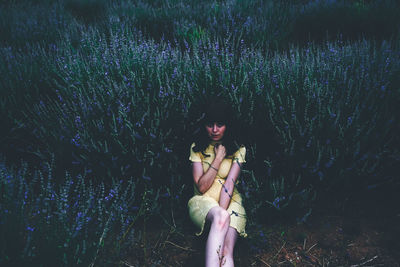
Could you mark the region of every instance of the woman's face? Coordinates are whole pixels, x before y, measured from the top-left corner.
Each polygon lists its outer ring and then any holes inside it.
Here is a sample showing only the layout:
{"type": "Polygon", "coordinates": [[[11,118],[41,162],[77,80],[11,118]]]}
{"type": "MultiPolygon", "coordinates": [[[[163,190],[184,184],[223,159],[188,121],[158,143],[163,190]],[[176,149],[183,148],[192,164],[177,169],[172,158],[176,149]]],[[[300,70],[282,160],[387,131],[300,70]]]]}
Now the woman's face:
{"type": "Polygon", "coordinates": [[[207,133],[209,137],[212,141],[220,141],[223,137],[226,129],[226,125],[222,123],[215,122],[213,123],[209,123],[205,126],[207,133]]]}

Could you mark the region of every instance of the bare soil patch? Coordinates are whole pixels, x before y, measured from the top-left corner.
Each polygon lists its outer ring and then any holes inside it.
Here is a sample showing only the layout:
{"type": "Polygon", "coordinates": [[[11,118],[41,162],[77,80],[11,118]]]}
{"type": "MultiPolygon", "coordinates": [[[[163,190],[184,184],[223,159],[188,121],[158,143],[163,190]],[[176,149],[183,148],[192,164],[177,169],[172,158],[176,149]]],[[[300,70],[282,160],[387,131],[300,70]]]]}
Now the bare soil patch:
{"type": "MultiPolygon", "coordinates": [[[[304,224],[283,224],[265,225],[260,228],[251,227],[248,231],[249,237],[239,239],[235,249],[235,266],[330,266],[380,266],[391,267],[400,266],[400,213],[393,211],[380,213],[375,210],[359,210],[355,208],[341,214],[334,212],[317,212],[304,224]]],[[[125,262],[125,266],[188,266],[195,267],[204,266],[204,247],[207,236],[203,234],[200,238],[194,235],[194,228],[189,227],[176,230],[180,228],[151,227],[141,241],[137,249],[132,252],[132,257],[125,262]]]]}

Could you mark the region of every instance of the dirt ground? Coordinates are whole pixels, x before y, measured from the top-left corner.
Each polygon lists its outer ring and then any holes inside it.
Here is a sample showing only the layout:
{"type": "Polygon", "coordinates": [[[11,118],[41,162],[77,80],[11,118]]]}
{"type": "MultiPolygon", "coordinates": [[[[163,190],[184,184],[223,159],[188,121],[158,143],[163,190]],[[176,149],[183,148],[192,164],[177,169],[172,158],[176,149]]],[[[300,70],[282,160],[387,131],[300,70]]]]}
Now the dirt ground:
{"type": "MultiPolygon", "coordinates": [[[[383,266],[387,267],[400,266],[400,213],[393,211],[382,213],[376,210],[367,212],[354,209],[344,214],[333,212],[325,212],[314,214],[304,224],[278,224],[265,226],[256,229],[252,228],[248,230],[249,238],[239,238],[235,250],[235,266],[337,266],[383,266]]],[[[193,233],[193,228],[183,229],[180,233],[174,228],[156,228],[147,230],[147,234],[141,238],[141,242],[130,258],[121,265],[130,266],[184,266],[197,267],[204,266],[204,247],[207,235],[196,237],[193,233]]]]}

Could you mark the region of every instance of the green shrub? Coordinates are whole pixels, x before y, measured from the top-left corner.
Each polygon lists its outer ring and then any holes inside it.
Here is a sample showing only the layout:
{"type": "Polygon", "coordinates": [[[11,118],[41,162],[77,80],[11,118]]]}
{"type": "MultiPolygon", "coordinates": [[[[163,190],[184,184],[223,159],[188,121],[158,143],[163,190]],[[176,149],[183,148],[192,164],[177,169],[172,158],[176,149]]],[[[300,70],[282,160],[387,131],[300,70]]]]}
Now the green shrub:
{"type": "Polygon", "coordinates": [[[10,266],[40,265],[49,266],[80,266],[113,264],[125,258],[138,241],[139,231],[135,231],[134,226],[138,219],[148,216],[153,207],[147,196],[153,194],[149,191],[141,196],[135,194],[135,179],[116,181],[108,187],[103,184],[95,185],[83,175],[73,177],[67,173],[62,177],[53,177],[52,164],[43,164],[42,170],[31,173],[24,165],[19,171],[9,170],[2,166],[0,172],[1,208],[0,217],[2,238],[0,244],[0,264],[10,266]]]}
{"type": "Polygon", "coordinates": [[[302,13],[298,15],[292,28],[290,39],[301,43],[305,43],[311,41],[322,41],[328,38],[334,40],[339,34],[343,39],[350,40],[357,40],[363,38],[373,38],[378,40],[389,39],[398,33],[400,29],[400,21],[398,15],[400,11],[400,6],[395,1],[380,1],[368,3],[361,1],[312,1],[303,7],[302,13]]]}
{"type": "Polygon", "coordinates": [[[246,198],[254,216],[262,209],[290,207],[306,215],[313,202],[321,196],[339,192],[345,197],[355,190],[365,190],[371,184],[383,182],[390,174],[384,171],[398,161],[396,100],[400,99],[395,78],[400,69],[396,47],[384,42],[378,48],[373,42],[341,43],[329,43],[322,47],[293,48],[287,53],[264,54],[240,44],[240,54],[235,53],[236,44],[227,43],[221,48],[218,42],[209,42],[181,51],[178,47],[174,48],[168,43],[157,43],[140,39],[132,33],[128,35],[115,34],[107,38],[93,30],[82,37],[78,51],[67,41],[61,44],[57,53],[41,50],[37,53],[16,54],[13,61],[9,61],[8,50],[3,50],[6,63],[3,68],[9,80],[4,89],[12,92],[21,72],[30,82],[17,91],[25,97],[16,102],[3,100],[2,105],[8,107],[11,120],[40,142],[31,145],[30,152],[47,162],[51,153],[55,153],[58,165],[78,173],[88,169],[92,171],[88,176],[97,181],[110,183],[113,177],[138,177],[136,188],[139,192],[148,186],[174,197],[190,196],[191,183],[189,165],[187,161],[188,147],[192,141],[188,109],[208,94],[224,93],[233,104],[245,130],[242,134],[249,151],[249,163],[244,176],[249,191],[246,198]],[[36,72],[25,71],[23,62],[36,62],[45,68],[44,82],[40,83],[34,79],[36,72]],[[43,93],[42,88],[49,88],[49,93],[43,93]]]}
{"type": "Polygon", "coordinates": [[[53,44],[60,39],[60,29],[65,29],[65,28],[69,22],[66,17],[57,4],[50,6],[48,4],[40,5],[36,5],[28,1],[7,6],[8,5],[3,6],[0,2],[0,44],[4,47],[23,47],[29,44],[40,43],[53,44]]]}
{"type": "Polygon", "coordinates": [[[68,10],[72,14],[78,18],[83,20],[87,22],[90,22],[95,20],[106,16],[107,14],[107,10],[108,6],[106,0],[66,0],[65,5],[66,10],[68,10]]]}

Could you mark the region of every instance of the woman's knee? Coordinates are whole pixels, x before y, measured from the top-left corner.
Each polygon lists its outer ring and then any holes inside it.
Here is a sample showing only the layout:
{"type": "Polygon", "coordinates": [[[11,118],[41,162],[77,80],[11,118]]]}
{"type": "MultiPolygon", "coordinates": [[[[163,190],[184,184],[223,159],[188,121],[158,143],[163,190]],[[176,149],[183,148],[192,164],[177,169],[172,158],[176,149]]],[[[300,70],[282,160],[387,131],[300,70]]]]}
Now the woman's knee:
{"type": "Polygon", "coordinates": [[[227,229],[230,223],[230,217],[228,212],[224,209],[220,207],[216,207],[213,212],[212,220],[212,224],[222,230],[223,229],[227,229]]]}

